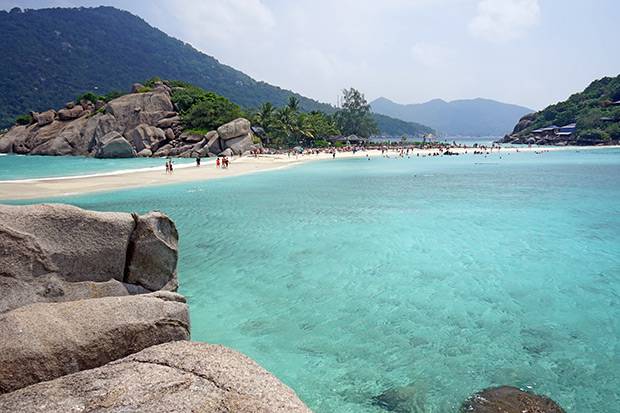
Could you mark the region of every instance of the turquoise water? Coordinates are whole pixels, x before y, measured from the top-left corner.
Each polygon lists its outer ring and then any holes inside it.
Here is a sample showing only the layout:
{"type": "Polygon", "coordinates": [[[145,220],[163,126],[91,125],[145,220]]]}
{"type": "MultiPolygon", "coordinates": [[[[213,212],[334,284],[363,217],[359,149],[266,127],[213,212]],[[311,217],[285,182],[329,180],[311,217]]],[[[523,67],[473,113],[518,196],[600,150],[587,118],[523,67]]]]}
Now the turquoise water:
{"type": "Polygon", "coordinates": [[[469,394],[491,385],[515,385],[551,396],[569,412],[616,412],[620,403],[620,154],[618,150],[527,154],[400,159],[346,160],[318,162],[284,170],[222,180],[68,198],[64,200],[86,208],[129,211],[165,210],[177,223],[181,237],[180,284],[190,303],[193,339],[221,343],[247,353],[289,385],[316,412],[384,412],[372,399],[386,390],[408,385],[412,406],[411,412],[453,412],[469,394]]]}
{"type": "MultiPolygon", "coordinates": [[[[156,167],[164,168],[165,160],[157,158],[104,159],[98,159],[89,157],[47,156],[36,156],[2,155],[0,159],[0,181],[5,180],[26,179],[35,178],[69,176],[105,173],[122,170],[156,167]]],[[[177,164],[192,163],[193,159],[178,158],[173,161],[177,164]]]]}

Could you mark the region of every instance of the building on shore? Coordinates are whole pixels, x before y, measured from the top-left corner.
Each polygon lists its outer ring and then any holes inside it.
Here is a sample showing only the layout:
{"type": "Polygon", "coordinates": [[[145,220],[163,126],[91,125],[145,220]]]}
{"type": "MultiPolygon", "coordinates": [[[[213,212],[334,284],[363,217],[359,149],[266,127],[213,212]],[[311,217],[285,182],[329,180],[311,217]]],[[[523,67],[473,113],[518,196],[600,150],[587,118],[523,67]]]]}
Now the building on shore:
{"type": "Polygon", "coordinates": [[[343,145],[364,145],[368,143],[370,139],[359,137],[356,135],[351,135],[347,136],[331,136],[326,139],[333,145],[339,143],[343,145]]]}

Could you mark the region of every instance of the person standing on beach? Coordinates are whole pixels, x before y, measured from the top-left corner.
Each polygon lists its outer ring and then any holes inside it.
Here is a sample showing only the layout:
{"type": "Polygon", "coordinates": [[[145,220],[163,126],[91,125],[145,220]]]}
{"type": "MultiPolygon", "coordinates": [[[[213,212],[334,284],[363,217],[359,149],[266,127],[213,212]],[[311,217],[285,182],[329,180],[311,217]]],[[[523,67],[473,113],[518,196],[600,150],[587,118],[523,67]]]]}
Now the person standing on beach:
{"type": "Polygon", "coordinates": [[[201,163],[201,159],[200,156],[197,156],[196,159],[196,166],[199,167],[200,167],[201,163]]]}

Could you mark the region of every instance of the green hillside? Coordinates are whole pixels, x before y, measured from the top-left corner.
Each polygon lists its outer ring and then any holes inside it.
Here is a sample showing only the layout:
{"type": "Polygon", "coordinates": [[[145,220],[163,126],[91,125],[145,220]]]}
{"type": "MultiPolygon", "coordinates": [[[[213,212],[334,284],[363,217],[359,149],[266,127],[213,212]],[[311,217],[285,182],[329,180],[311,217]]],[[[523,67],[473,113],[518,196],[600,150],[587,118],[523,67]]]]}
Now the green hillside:
{"type": "Polygon", "coordinates": [[[591,83],[583,92],[574,94],[567,100],[547,107],[543,110],[522,119],[513,132],[518,136],[528,136],[532,131],[554,125],[559,126],[576,123],[576,130],[572,140],[601,141],[620,140],[620,105],[613,103],[620,101],[620,75],[615,77],[606,77],[591,83]]]}
{"type": "Polygon", "coordinates": [[[373,116],[377,124],[377,126],[383,135],[393,136],[397,137],[405,135],[410,136],[419,136],[431,133],[435,134],[436,133],[432,128],[415,122],[408,122],[390,117],[389,116],[373,113],[373,116]]]}
{"type": "Polygon", "coordinates": [[[21,11],[15,8],[10,12],[0,11],[0,32],[3,38],[0,47],[0,127],[6,127],[19,115],[32,110],[40,111],[60,106],[87,90],[103,95],[116,90],[125,91],[131,83],[157,76],[169,79],[180,79],[217,93],[244,107],[253,108],[268,100],[277,106],[285,105],[290,95],[297,95],[304,110],[334,111],[331,106],[254,79],[230,67],[149,25],[142,19],[127,12],[110,7],[91,8],[59,8],[21,11]]]}

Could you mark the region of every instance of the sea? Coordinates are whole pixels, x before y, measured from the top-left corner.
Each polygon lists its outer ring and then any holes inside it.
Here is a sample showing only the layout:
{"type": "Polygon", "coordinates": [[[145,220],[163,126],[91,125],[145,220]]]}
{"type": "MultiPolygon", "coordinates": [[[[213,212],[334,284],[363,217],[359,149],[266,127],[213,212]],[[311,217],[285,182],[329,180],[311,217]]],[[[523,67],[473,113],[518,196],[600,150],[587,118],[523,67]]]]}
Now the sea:
{"type": "MultiPolygon", "coordinates": [[[[224,179],[42,200],[48,202],[66,202],[85,208],[104,211],[165,211],[177,224],[180,236],[179,291],[189,299],[193,340],[220,343],[247,354],[291,387],[310,408],[319,413],[457,412],[463,400],[478,390],[506,384],[551,397],[570,413],[617,412],[620,405],[620,150],[612,149],[528,153],[399,158],[341,159],[312,162],[287,169],[224,179]]],[[[93,173],[91,161],[69,158],[0,157],[0,179],[14,179],[52,173],[93,173]]],[[[118,168],[145,167],[145,160],[129,160],[118,168]]]]}

